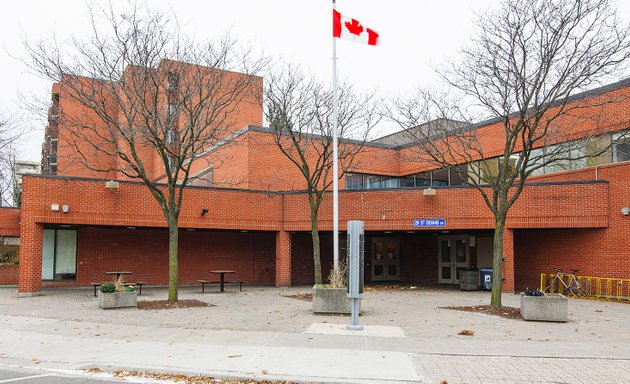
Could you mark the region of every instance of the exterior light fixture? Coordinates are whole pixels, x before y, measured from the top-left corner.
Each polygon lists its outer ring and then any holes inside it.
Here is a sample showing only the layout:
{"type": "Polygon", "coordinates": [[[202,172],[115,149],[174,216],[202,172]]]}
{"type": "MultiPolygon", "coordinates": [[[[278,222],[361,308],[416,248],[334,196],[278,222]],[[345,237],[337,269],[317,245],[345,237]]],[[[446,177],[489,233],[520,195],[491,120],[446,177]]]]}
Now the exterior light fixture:
{"type": "Polygon", "coordinates": [[[106,181],[105,185],[106,189],[118,189],[119,187],[119,183],[118,181],[110,180],[111,181],[106,181]]]}
{"type": "Polygon", "coordinates": [[[210,211],[206,208],[202,208],[201,212],[201,216],[204,216],[210,211]]]}
{"type": "Polygon", "coordinates": [[[64,213],[68,213],[69,211],[69,205],[67,204],[63,204],[62,207],[62,212],[64,213]]]}
{"type": "Polygon", "coordinates": [[[627,216],[630,215],[630,208],[628,207],[623,207],[622,209],[621,207],[621,212],[623,216],[627,216]]]}
{"type": "Polygon", "coordinates": [[[51,211],[59,211],[60,208],[58,203],[52,203],[51,206],[51,211]]]}
{"type": "Polygon", "coordinates": [[[435,196],[436,194],[436,189],[430,188],[428,188],[423,190],[423,195],[426,196],[435,196]]]}

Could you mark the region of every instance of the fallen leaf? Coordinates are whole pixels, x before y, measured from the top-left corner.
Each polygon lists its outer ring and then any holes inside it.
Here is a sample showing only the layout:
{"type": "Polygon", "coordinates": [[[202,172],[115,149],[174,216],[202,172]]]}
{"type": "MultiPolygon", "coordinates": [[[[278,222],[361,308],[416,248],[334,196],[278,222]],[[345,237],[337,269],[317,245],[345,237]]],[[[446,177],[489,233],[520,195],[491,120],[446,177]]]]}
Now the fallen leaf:
{"type": "Polygon", "coordinates": [[[458,331],[458,335],[474,336],[475,332],[476,331],[468,329],[464,329],[459,332],[458,331]]]}

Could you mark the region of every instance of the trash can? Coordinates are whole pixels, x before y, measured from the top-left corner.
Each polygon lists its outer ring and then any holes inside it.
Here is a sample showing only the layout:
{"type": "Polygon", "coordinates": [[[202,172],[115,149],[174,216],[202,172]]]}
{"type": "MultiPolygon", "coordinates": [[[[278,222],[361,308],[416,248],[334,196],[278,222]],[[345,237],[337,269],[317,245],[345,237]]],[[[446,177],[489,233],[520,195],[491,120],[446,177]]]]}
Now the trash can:
{"type": "Polygon", "coordinates": [[[476,268],[460,268],[459,271],[459,276],[460,290],[467,291],[473,291],[478,290],[479,284],[479,270],[476,268]]]}
{"type": "Polygon", "coordinates": [[[493,269],[491,268],[480,268],[479,270],[480,280],[480,284],[481,290],[492,291],[493,269]]]}

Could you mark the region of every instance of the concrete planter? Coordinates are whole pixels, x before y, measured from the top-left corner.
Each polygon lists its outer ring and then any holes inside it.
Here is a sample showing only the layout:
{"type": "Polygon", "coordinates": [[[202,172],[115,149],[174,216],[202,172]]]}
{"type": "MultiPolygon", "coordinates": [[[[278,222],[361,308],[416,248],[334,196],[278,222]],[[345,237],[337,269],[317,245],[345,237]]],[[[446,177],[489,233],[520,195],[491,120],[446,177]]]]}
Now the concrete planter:
{"type": "Polygon", "coordinates": [[[104,293],[98,290],[98,302],[100,307],[104,309],[117,308],[133,307],[137,307],[137,292],[120,292],[104,293]]]}
{"type": "Polygon", "coordinates": [[[566,322],[568,321],[568,301],[566,297],[561,294],[547,294],[544,296],[526,296],[522,293],[521,298],[521,314],[524,319],[530,321],[566,322]]]}
{"type": "Polygon", "coordinates": [[[343,314],[351,314],[351,300],[347,296],[347,288],[313,287],[313,312],[316,313],[343,314]]]}

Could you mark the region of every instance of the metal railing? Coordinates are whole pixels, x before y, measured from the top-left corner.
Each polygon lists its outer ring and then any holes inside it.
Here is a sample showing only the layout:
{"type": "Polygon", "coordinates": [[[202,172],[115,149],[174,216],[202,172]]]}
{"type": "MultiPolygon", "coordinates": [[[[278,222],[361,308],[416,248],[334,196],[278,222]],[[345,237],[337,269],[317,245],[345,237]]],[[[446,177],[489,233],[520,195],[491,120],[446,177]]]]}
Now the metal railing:
{"type": "Polygon", "coordinates": [[[540,290],[544,291],[549,288],[548,292],[555,293],[561,293],[570,297],[598,300],[616,301],[630,303],[630,279],[612,278],[608,278],[593,276],[588,276],[574,275],[578,281],[585,280],[590,284],[590,292],[586,295],[574,294],[565,288],[556,278],[556,274],[569,286],[570,274],[555,273],[549,274],[541,273],[540,282],[540,290]]]}

